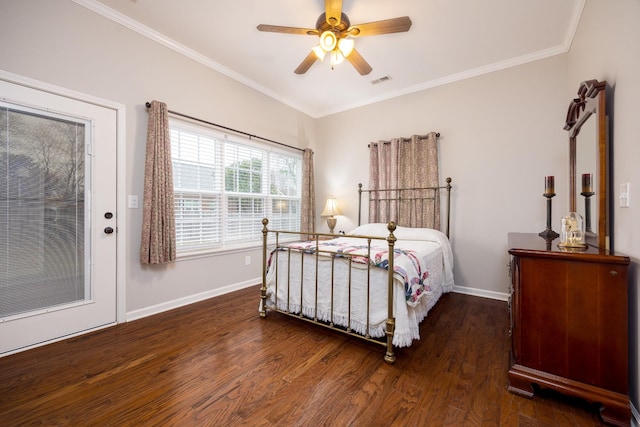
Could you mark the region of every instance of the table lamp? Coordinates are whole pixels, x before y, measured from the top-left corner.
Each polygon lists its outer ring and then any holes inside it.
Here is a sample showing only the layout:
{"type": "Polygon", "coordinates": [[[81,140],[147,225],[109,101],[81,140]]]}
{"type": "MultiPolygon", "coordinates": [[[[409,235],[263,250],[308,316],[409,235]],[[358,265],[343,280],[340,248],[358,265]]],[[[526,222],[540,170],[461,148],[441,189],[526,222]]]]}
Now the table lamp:
{"type": "Polygon", "coordinates": [[[333,234],[334,230],[337,220],[333,215],[339,215],[340,213],[337,206],[336,197],[330,196],[326,201],[325,207],[321,214],[321,217],[327,217],[327,224],[329,228],[330,233],[333,234]]]}

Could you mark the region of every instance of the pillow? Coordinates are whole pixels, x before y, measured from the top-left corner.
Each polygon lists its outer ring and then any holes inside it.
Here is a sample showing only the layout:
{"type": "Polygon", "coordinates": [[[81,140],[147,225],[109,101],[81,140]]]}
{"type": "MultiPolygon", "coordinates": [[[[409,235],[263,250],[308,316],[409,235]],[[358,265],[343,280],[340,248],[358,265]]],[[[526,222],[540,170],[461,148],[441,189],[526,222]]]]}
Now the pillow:
{"type": "Polygon", "coordinates": [[[389,234],[388,227],[387,229],[388,223],[371,223],[358,226],[358,227],[347,234],[354,235],[368,236],[379,237],[387,237],[389,234]]]}
{"type": "Polygon", "coordinates": [[[402,227],[398,226],[394,232],[397,239],[402,240],[410,240],[433,241],[439,241],[442,239],[448,240],[445,234],[438,230],[429,228],[420,228],[402,227]]]}
{"type": "MultiPolygon", "coordinates": [[[[408,240],[435,241],[440,241],[442,238],[447,239],[445,234],[435,229],[425,228],[417,228],[397,226],[394,234],[397,239],[408,240]]],[[[372,223],[359,226],[350,232],[349,235],[359,235],[379,237],[389,237],[388,223],[372,223]]]]}

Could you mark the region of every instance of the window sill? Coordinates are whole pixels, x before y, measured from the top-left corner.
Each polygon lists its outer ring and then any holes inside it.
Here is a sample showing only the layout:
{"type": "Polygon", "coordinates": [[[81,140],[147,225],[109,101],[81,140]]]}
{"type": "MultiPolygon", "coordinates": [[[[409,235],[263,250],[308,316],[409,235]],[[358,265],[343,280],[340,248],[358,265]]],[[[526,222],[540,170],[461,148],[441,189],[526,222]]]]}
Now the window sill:
{"type": "Polygon", "coordinates": [[[258,242],[250,242],[250,243],[234,245],[216,249],[209,249],[197,251],[188,252],[177,256],[177,261],[189,260],[194,259],[212,257],[237,253],[260,249],[262,246],[262,244],[258,242]]]}

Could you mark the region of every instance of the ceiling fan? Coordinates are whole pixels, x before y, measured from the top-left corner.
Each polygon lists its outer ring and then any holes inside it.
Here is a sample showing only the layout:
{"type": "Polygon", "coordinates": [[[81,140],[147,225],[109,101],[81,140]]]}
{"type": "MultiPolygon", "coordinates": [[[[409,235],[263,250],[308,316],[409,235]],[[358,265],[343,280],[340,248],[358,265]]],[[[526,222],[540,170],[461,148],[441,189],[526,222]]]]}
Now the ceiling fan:
{"type": "Polygon", "coordinates": [[[356,25],[351,26],[348,16],[342,12],[342,0],[325,0],[325,12],[319,16],[314,29],[269,25],[261,24],[257,26],[258,31],[303,35],[319,36],[320,40],[319,45],[315,47],[295,70],[295,74],[304,74],[318,59],[322,60],[329,53],[331,68],[347,59],[361,75],[368,75],[373,69],[354,47],[354,37],[366,36],[401,32],[405,32],[410,29],[412,22],[407,16],[356,25]]]}

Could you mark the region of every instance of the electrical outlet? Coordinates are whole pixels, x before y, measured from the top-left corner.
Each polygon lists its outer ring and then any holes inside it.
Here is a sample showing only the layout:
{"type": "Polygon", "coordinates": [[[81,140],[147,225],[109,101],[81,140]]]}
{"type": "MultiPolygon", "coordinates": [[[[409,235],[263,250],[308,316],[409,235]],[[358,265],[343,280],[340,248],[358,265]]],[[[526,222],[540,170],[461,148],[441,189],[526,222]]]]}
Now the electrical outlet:
{"type": "Polygon", "coordinates": [[[245,265],[248,266],[251,264],[251,256],[245,256],[245,265]]]}

